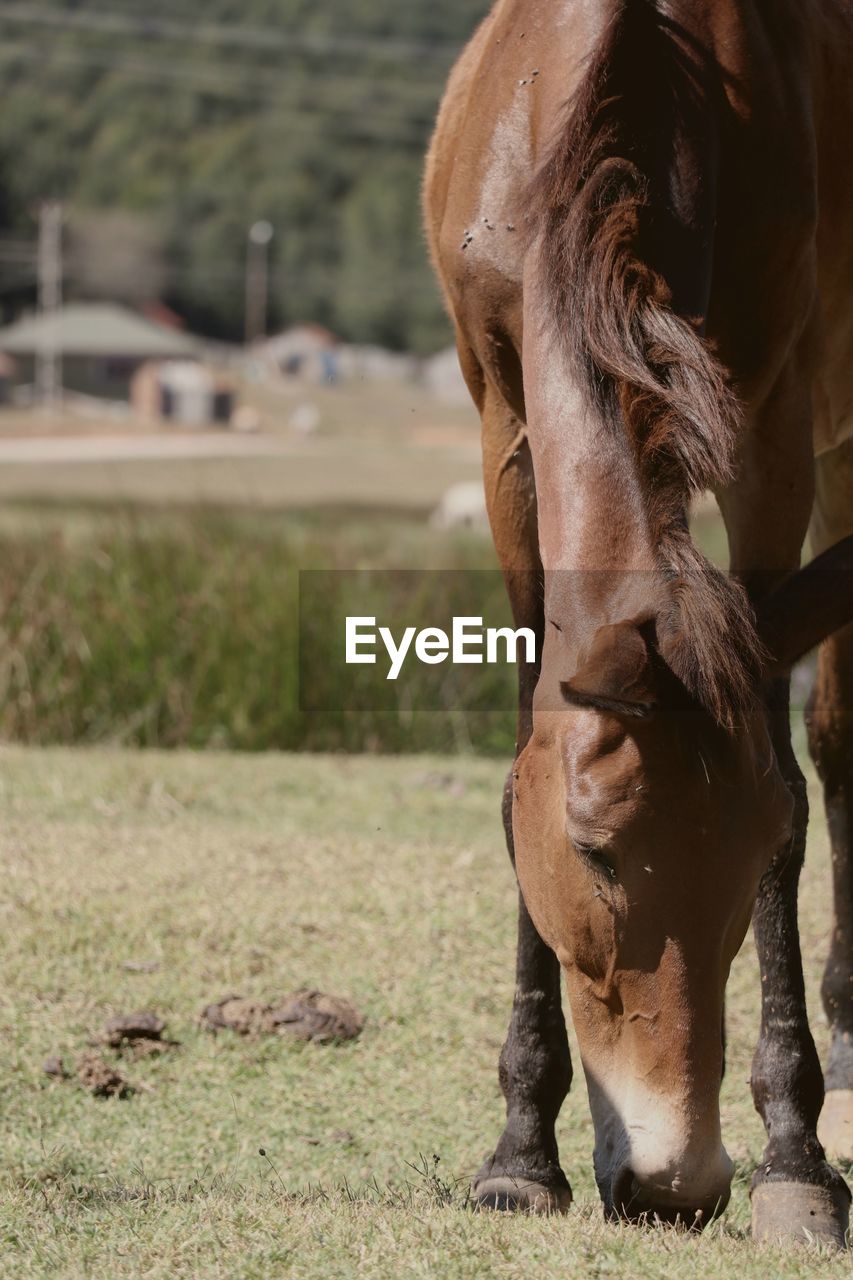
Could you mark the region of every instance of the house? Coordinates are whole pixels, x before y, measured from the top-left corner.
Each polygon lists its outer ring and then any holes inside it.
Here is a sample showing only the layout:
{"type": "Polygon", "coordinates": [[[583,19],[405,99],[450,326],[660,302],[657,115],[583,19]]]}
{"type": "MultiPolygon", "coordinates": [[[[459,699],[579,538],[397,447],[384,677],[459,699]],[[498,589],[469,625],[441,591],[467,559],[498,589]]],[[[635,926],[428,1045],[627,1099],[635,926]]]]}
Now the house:
{"type": "Polygon", "coordinates": [[[407,384],[416,381],[421,362],[413,355],[391,351],[375,345],[359,345],[340,342],[331,332],[319,325],[296,325],[254,346],[252,356],[266,373],[286,379],[298,380],[315,385],[331,385],[355,382],[407,384]]]}
{"type": "Polygon", "coordinates": [[[138,417],[151,421],[166,420],[189,427],[203,427],[214,423],[230,425],[234,410],[235,391],[231,383],[200,362],[188,360],[149,361],[138,368],[132,379],[130,400],[138,417]]]}
{"type": "Polygon", "coordinates": [[[73,303],[53,313],[27,316],[0,330],[0,354],[15,361],[15,381],[18,385],[34,383],[36,358],[40,353],[52,349],[61,357],[63,387],[70,391],[111,400],[129,400],[134,376],[141,367],[149,362],[199,360],[204,352],[201,342],[193,336],[153,322],[123,306],[106,303],[73,303]]]}
{"type": "Polygon", "coordinates": [[[332,333],[320,325],[310,324],[295,326],[274,337],[265,340],[252,347],[252,356],[267,370],[277,376],[308,381],[318,384],[332,384],[338,380],[338,341],[332,333]]]}

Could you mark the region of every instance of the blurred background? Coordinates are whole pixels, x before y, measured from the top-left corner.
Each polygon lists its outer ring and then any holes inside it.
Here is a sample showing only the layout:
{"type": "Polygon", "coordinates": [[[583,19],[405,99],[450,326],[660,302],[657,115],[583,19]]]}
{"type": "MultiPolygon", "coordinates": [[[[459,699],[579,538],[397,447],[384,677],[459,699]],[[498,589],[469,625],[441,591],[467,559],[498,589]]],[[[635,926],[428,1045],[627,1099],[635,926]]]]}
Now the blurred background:
{"type": "MultiPolygon", "coordinates": [[[[6,741],[268,749],[512,751],[511,671],[495,670],[478,706],[462,708],[450,681],[442,712],[419,713],[392,689],[376,709],[351,712],[339,663],[309,716],[298,709],[299,570],[494,569],[481,489],[478,424],[464,386],[421,234],[420,189],[423,158],[446,75],[462,43],[488,8],[488,0],[239,0],[56,0],[18,4],[0,1],[0,56],[4,89],[0,128],[0,734],[6,741]]],[[[470,573],[461,611],[481,615],[495,603],[495,575],[470,573]]],[[[313,670],[324,670],[323,645],[341,642],[315,616],[311,628],[313,670]]],[[[709,516],[706,543],[719,544],[718,526],[709,516]]]]}

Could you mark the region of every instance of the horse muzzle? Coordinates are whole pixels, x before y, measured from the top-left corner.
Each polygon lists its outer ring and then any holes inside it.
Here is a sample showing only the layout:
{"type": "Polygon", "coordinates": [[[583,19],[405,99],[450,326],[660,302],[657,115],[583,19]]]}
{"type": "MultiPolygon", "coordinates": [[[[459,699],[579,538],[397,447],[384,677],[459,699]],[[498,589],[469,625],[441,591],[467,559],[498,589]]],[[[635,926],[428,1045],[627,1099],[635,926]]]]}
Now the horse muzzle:
{"type": "Polygon", "coordinates": [[[602,1186],[605,1211],[610,1216],[632,1222],[646,1221],[680,1225],[690,1230],[699,1230],[725,1209],[729,1201],[733,1166],[725,1150],[721,1146],[704,1160],[679,1161],[671,1166],[657,1168],[635,1155],[628,1156],[618,1167],[612,1177],[609,1188],[602,1186]]]}

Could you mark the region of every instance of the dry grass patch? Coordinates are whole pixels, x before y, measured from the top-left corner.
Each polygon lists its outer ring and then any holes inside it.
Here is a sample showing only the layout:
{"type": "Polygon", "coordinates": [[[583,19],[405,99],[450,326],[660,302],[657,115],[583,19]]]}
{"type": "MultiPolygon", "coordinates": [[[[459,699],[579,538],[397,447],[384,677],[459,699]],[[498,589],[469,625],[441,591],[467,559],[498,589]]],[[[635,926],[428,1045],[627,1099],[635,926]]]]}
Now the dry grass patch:
{"type": "MultiPolygon", "coordinates": [[[[731,1208],[701,1239],[604,1225],[595,1195],[590,1156],[593,1137],[580,1078],[560,1119],[561,1152],[578,1201],[568,1219],[546,1221],[474,1214],[467,1201],[467,1181],[499,1133],[503,1111],[494,1068],[512,996],[514,892],[497,816],[502,765],[474,760],[148,754],[15,750],[0,752],[0,944],[4,981],[0,996],[0,1046],[5,1115],[0,1222],[3,1273],[20,1277],[270,1277],[549,1277],[553,1276],[784,1277],[848,1274],[849,1261],[753,1247],[748,1238],[747,1182],[763,1143],[746,1082],[758,1019],[756,967],[750,946],[736,964],[729,1001],[729,1066],[723,1097],[725,1139],[739,1167],[731,1208]],[[199,1008],[229,991],[250,992],[262,1001],[306,986],[346,996],[368,1018],[359,1039],[337,1045],[208,1034],[195,1021],[199,1008]],[[179,1053],[142,1058],[131,1067],[138,1090],[130,1099],[97,1099],[42,1072],[46,1056],[68,1059],[108,1017],[132,1009],[157,1009],[183,1047],[179,1053]]],[[[827,841],[819,815],[814,823],[803,900],[803,937],[813,1018],[822,1049],[827,1038],[816,993],[829,930],[827,841]]]]}

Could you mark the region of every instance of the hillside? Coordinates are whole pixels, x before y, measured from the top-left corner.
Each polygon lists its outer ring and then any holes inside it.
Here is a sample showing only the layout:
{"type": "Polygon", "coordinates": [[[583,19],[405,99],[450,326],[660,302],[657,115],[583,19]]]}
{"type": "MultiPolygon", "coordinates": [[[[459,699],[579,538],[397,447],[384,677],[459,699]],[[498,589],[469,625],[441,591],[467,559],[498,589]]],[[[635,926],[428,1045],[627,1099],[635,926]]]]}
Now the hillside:
{"type": "Polygon", "coordinates": [[[425,350],[447,340],[447,328],[423,252],[418,195],[423,153],[446,74],[459,47],[488,7],[488,0],[321,0],[145,0],[45,0],[45,4],[0,3],[0,65],[5,93],[0,125],[0,231],[9,247],[0,254],[1,304],[7,317],[33,296],[33,260],[16,242],[34,237],[33,208],[45,197],[61,198],[69,207],[68,293],[120,293],[136,301],[156,292],[201,331],[236,339],[242,331],[245,244],[248,225],[262,217],[274,223],[271,313],[275,324],[306,320],[323,322],[348,337],[425,350]]]}

